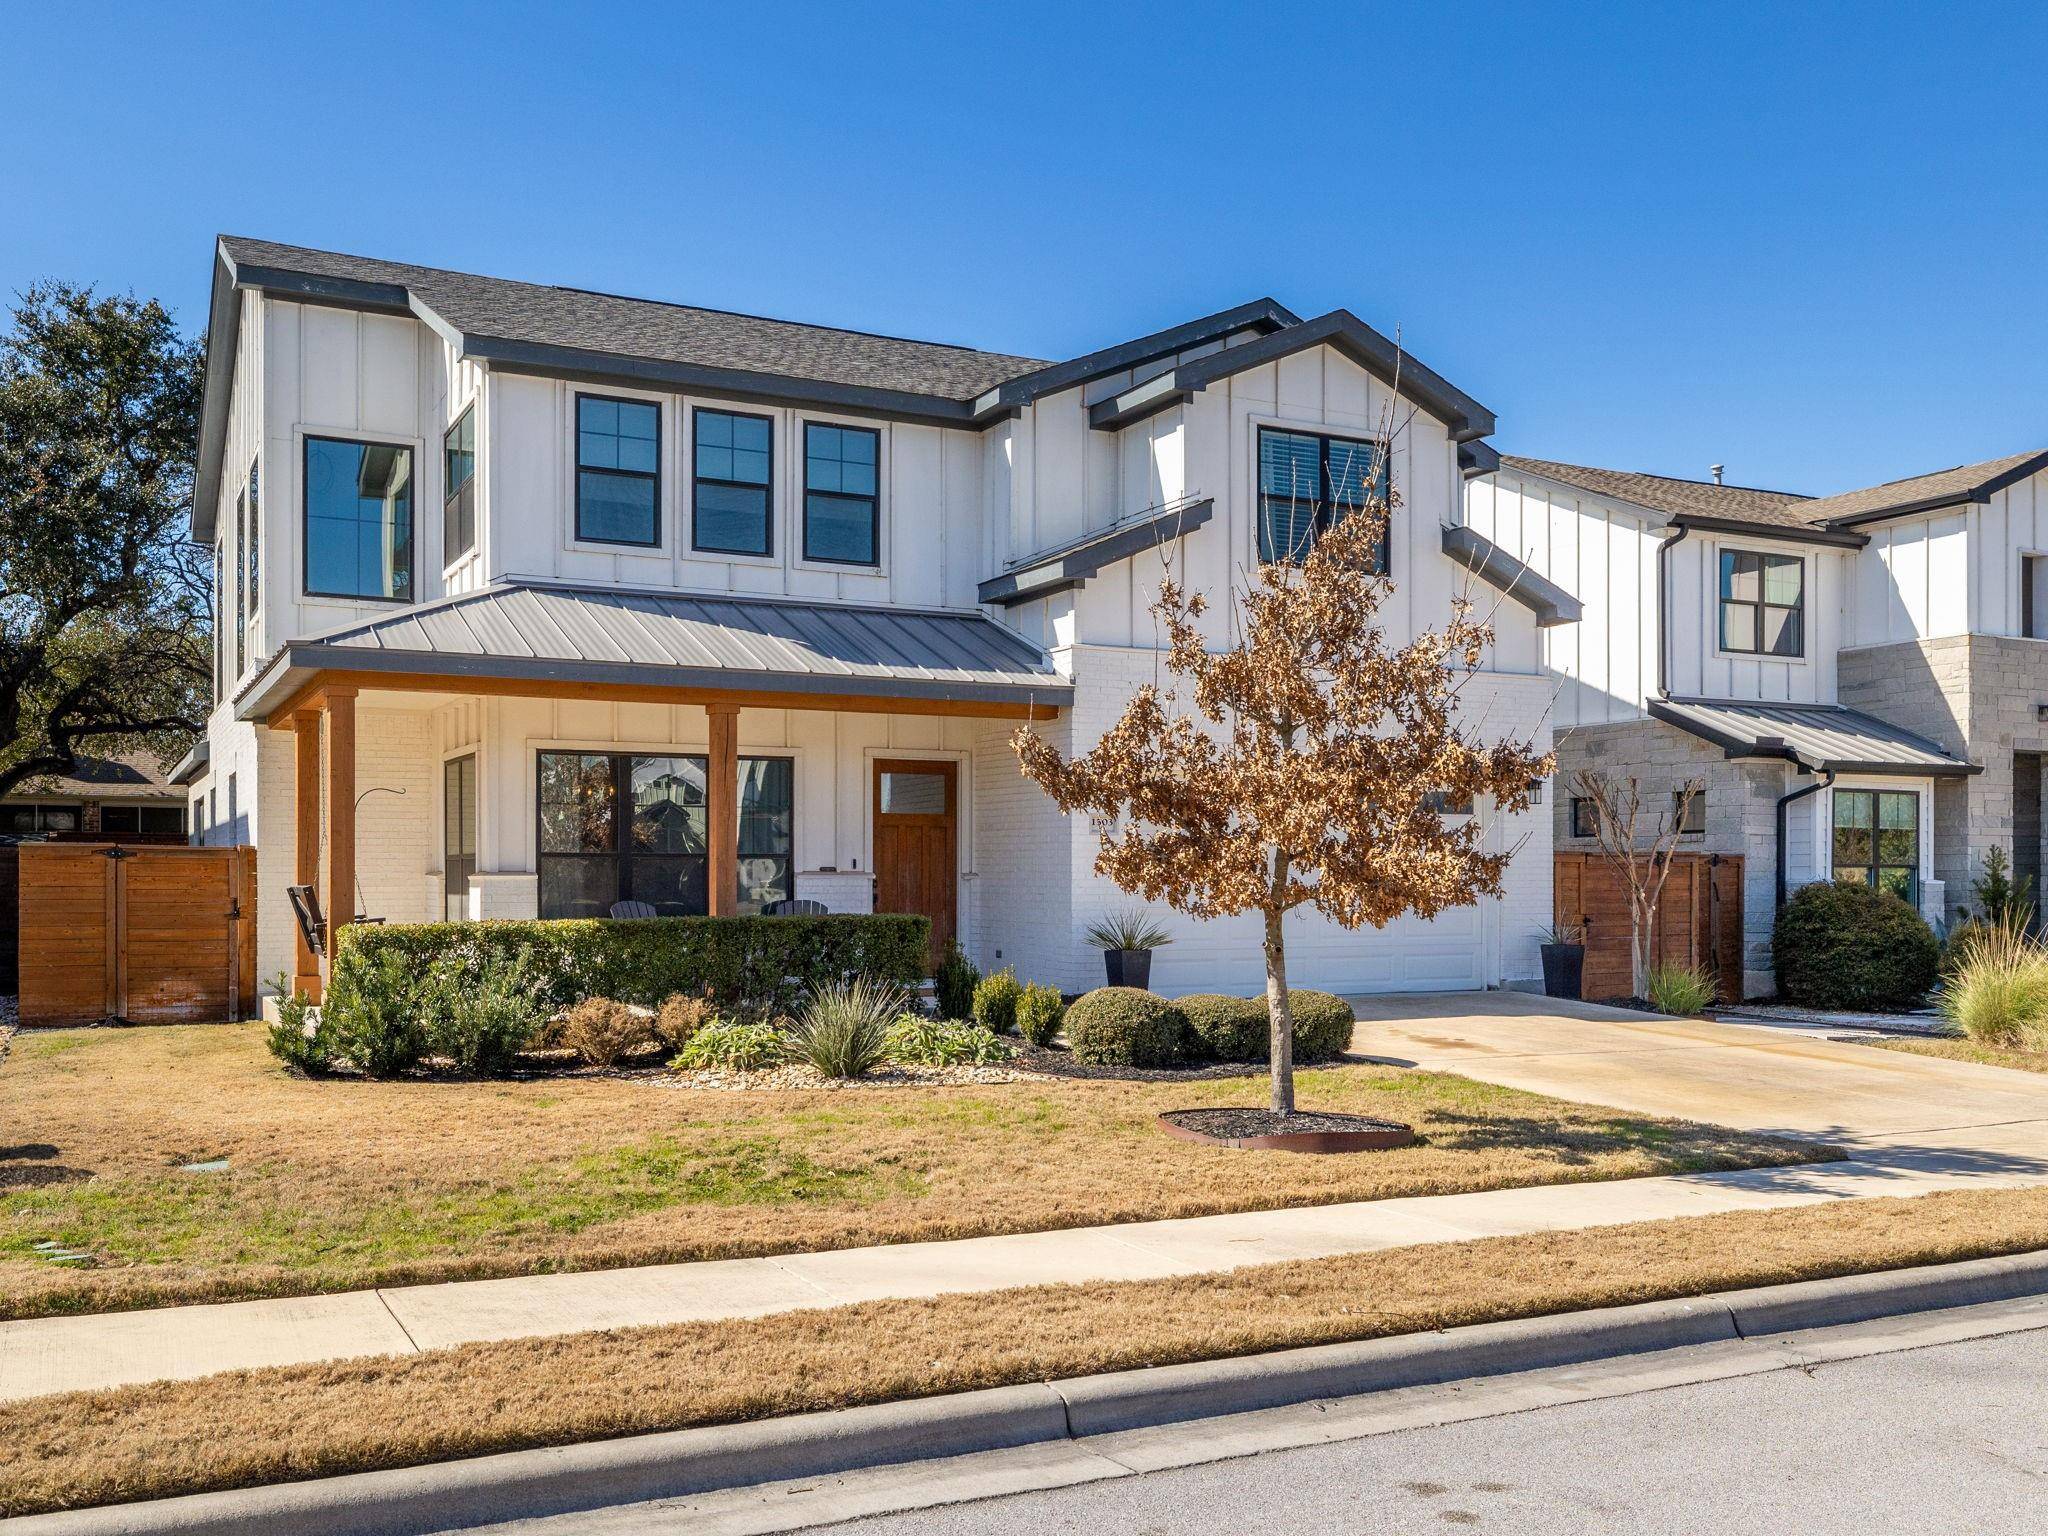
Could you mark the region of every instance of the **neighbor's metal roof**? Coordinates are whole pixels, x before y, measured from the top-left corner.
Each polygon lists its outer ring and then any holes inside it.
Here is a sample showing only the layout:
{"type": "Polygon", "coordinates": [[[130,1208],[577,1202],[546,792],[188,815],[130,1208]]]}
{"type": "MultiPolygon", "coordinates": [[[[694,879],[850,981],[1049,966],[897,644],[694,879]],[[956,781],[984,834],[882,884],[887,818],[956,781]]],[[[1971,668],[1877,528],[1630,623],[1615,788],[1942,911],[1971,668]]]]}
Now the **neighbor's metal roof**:
{"type": "Polygon", "coordinates": [[[1981,768],[1953,756],[1938,744],[1859,711],[1830,704],[1757,703],[1695,698],[1650,701],[1651,715],[1725,749],[1729,757],[1775,757],[1794,762],[1811,771],[1858,772],[1922,776],[1970,774],[1981,768]]]}
{"type": "Polygon", "coordinates": [[[744,691],[845,694],[1057,706],[1070,702],[1072,690],[1038,647],[984,615],[798,602],[776,599],[512,583],[408,609],[287,644],[237,700],[241,718],[265,716],[320,671],[341,670],[385,673],[744,691]]]}

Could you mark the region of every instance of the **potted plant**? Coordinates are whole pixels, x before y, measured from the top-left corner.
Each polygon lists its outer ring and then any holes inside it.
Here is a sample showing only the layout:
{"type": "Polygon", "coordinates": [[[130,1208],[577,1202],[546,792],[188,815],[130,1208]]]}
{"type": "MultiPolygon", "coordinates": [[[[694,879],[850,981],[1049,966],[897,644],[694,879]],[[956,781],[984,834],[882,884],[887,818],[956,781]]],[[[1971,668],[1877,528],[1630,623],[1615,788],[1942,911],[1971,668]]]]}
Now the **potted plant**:
{"type": "Polygon", "coordinates": [[[1103,951],[1108,985],[1145,989],[1149,984],[1151,952],[1172,942],[1170,935],[1141,908],[1133,906],[1111,913],[1090,926],[1085,935],[1088,942],[1103,951]]]}
{"type": "Polygon", "coordinates": [[[1558,923],[1546,931],[1541,947],[1545,996],[1578,999],[1582,997],[1584,954],[1584,928],[1578,925],[1558,923]]]}

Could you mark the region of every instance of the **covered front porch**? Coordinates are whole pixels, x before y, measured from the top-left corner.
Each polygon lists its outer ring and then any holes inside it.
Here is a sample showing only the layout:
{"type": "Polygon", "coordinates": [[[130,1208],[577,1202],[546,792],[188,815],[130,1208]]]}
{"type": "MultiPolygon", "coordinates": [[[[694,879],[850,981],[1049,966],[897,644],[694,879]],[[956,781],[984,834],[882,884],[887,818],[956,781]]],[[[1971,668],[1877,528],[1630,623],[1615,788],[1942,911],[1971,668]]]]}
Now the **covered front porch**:
{"type": "MultiPolygon", "coordinates": [[[[1056,718],[1072,693],[1040,651],[984,617],[785,602],[506,586],[285,647],[247,693],[242,711],[290,744],[292,846],[261,846],[258,879],[281,905],[284,884],[314,886],[332,927],[357,918],[402,921],[608,916],[623,903],[642,903],[661,915],[757,913],[809,901],[835,912],[912,911],[931,916],[938,935],[972,945],[978,918],[975,765],[1005,761],[1017,721],[1056,718]]],[[[299,934],[288,951],[261,955],[265,976],[287,969],[301,989],[318,996],[325,966],[299,934]]]]}

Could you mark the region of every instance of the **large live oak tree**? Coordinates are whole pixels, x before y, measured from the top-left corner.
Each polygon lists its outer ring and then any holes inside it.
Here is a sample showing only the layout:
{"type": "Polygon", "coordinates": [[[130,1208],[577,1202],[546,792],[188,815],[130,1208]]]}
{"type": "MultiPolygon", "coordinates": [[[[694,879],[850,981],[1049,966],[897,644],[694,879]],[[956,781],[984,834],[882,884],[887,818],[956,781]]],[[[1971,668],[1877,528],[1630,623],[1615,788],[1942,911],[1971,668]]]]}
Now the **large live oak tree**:
{"type": "Polygon", "coordinates": [[[159,304],[51,282],[21,293],[0,346],[0,795],[36,778],[75,771],[80,757],[147,748],[165,759],[180,752],[203,727],[210,689],[210,556],[187,541],[200,406],[202,357],[159,304]]]}

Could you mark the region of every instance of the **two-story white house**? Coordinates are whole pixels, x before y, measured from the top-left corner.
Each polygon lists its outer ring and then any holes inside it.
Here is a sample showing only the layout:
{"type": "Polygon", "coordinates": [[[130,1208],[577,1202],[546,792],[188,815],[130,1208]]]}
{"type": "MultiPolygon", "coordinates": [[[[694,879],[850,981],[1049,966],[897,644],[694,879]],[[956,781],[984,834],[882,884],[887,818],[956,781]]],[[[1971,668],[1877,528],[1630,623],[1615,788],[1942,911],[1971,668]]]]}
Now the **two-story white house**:
{"type": "Polygon", "coordinates": [[[1815,879],[1858,879],[1898,892],[1940,926],[1965,904],[1989,850],[2002,847],[2039,892],[2043,864],[2042,763],[2048,742],[2048,452],[2034,451],[1822,498],[1512,457],[1470,482],[1466,515],[1473,528],[1585,600],[1583,622],[1543,634],[1544,666],[1560,679],[1555,847],[1590,847],[1590,807],[1570,795],[1570,778],[1584,768],[1635,776],[1659,802],[1690,780],[1706,786],[1683,847],[1744,857],[1745,994],[1771,993],[1770,926],[1787,892],[1815,879]]]}
{"type": "MultiPolygon", "coordinates": [[[[1476,732],[1546,737],[1552,692],[1538,631],[1578,617],[1571,598],[1461,523],[1462,477],[1488,463],[1492,414],[1345,311],[1305,320],[1267,299],[1059,363],[224,237],[217,243],[194,531],[218,562],[218,704],[186,774],[199,836],[258,848],[262,974],[319,979],[283,898],[288,884],[315,886],[329,914],[405,920],[606,915],[624,901],[667,913],[757,912],[794,898],[839,911],[922,911],[981,963],[1075,990],[1101,977],[1081,930],[1120,898],[1092,869],[1096,838],[1020,776],[1008,739],[1026,721],[1069,750],[1086,747],[1161,664],[1148,606],[1165,571],[1219,595],[1278,542],[1312,535],[1317,508],[1342,501],[1391,420],[1388,465],[1402,504],[1387,537],[1394,634],[1440,622],[1470,580],[1508,590],[1486,675],[1464,695],[1476,732]]],[[[1333,990],[1491,985],[1531,977],[1551,897],[1547,809],[1513,818],[1475,805],[1489,846],[1519,849],[1503,898],[1436,918],[1351,934],[1304,915],[1291,940],[1294,975],[1333,990]]],[[[1254,989],[1263,974],[1255,922],[1175,925],[1153,975],[1164,991],[1254,989]]]]}

